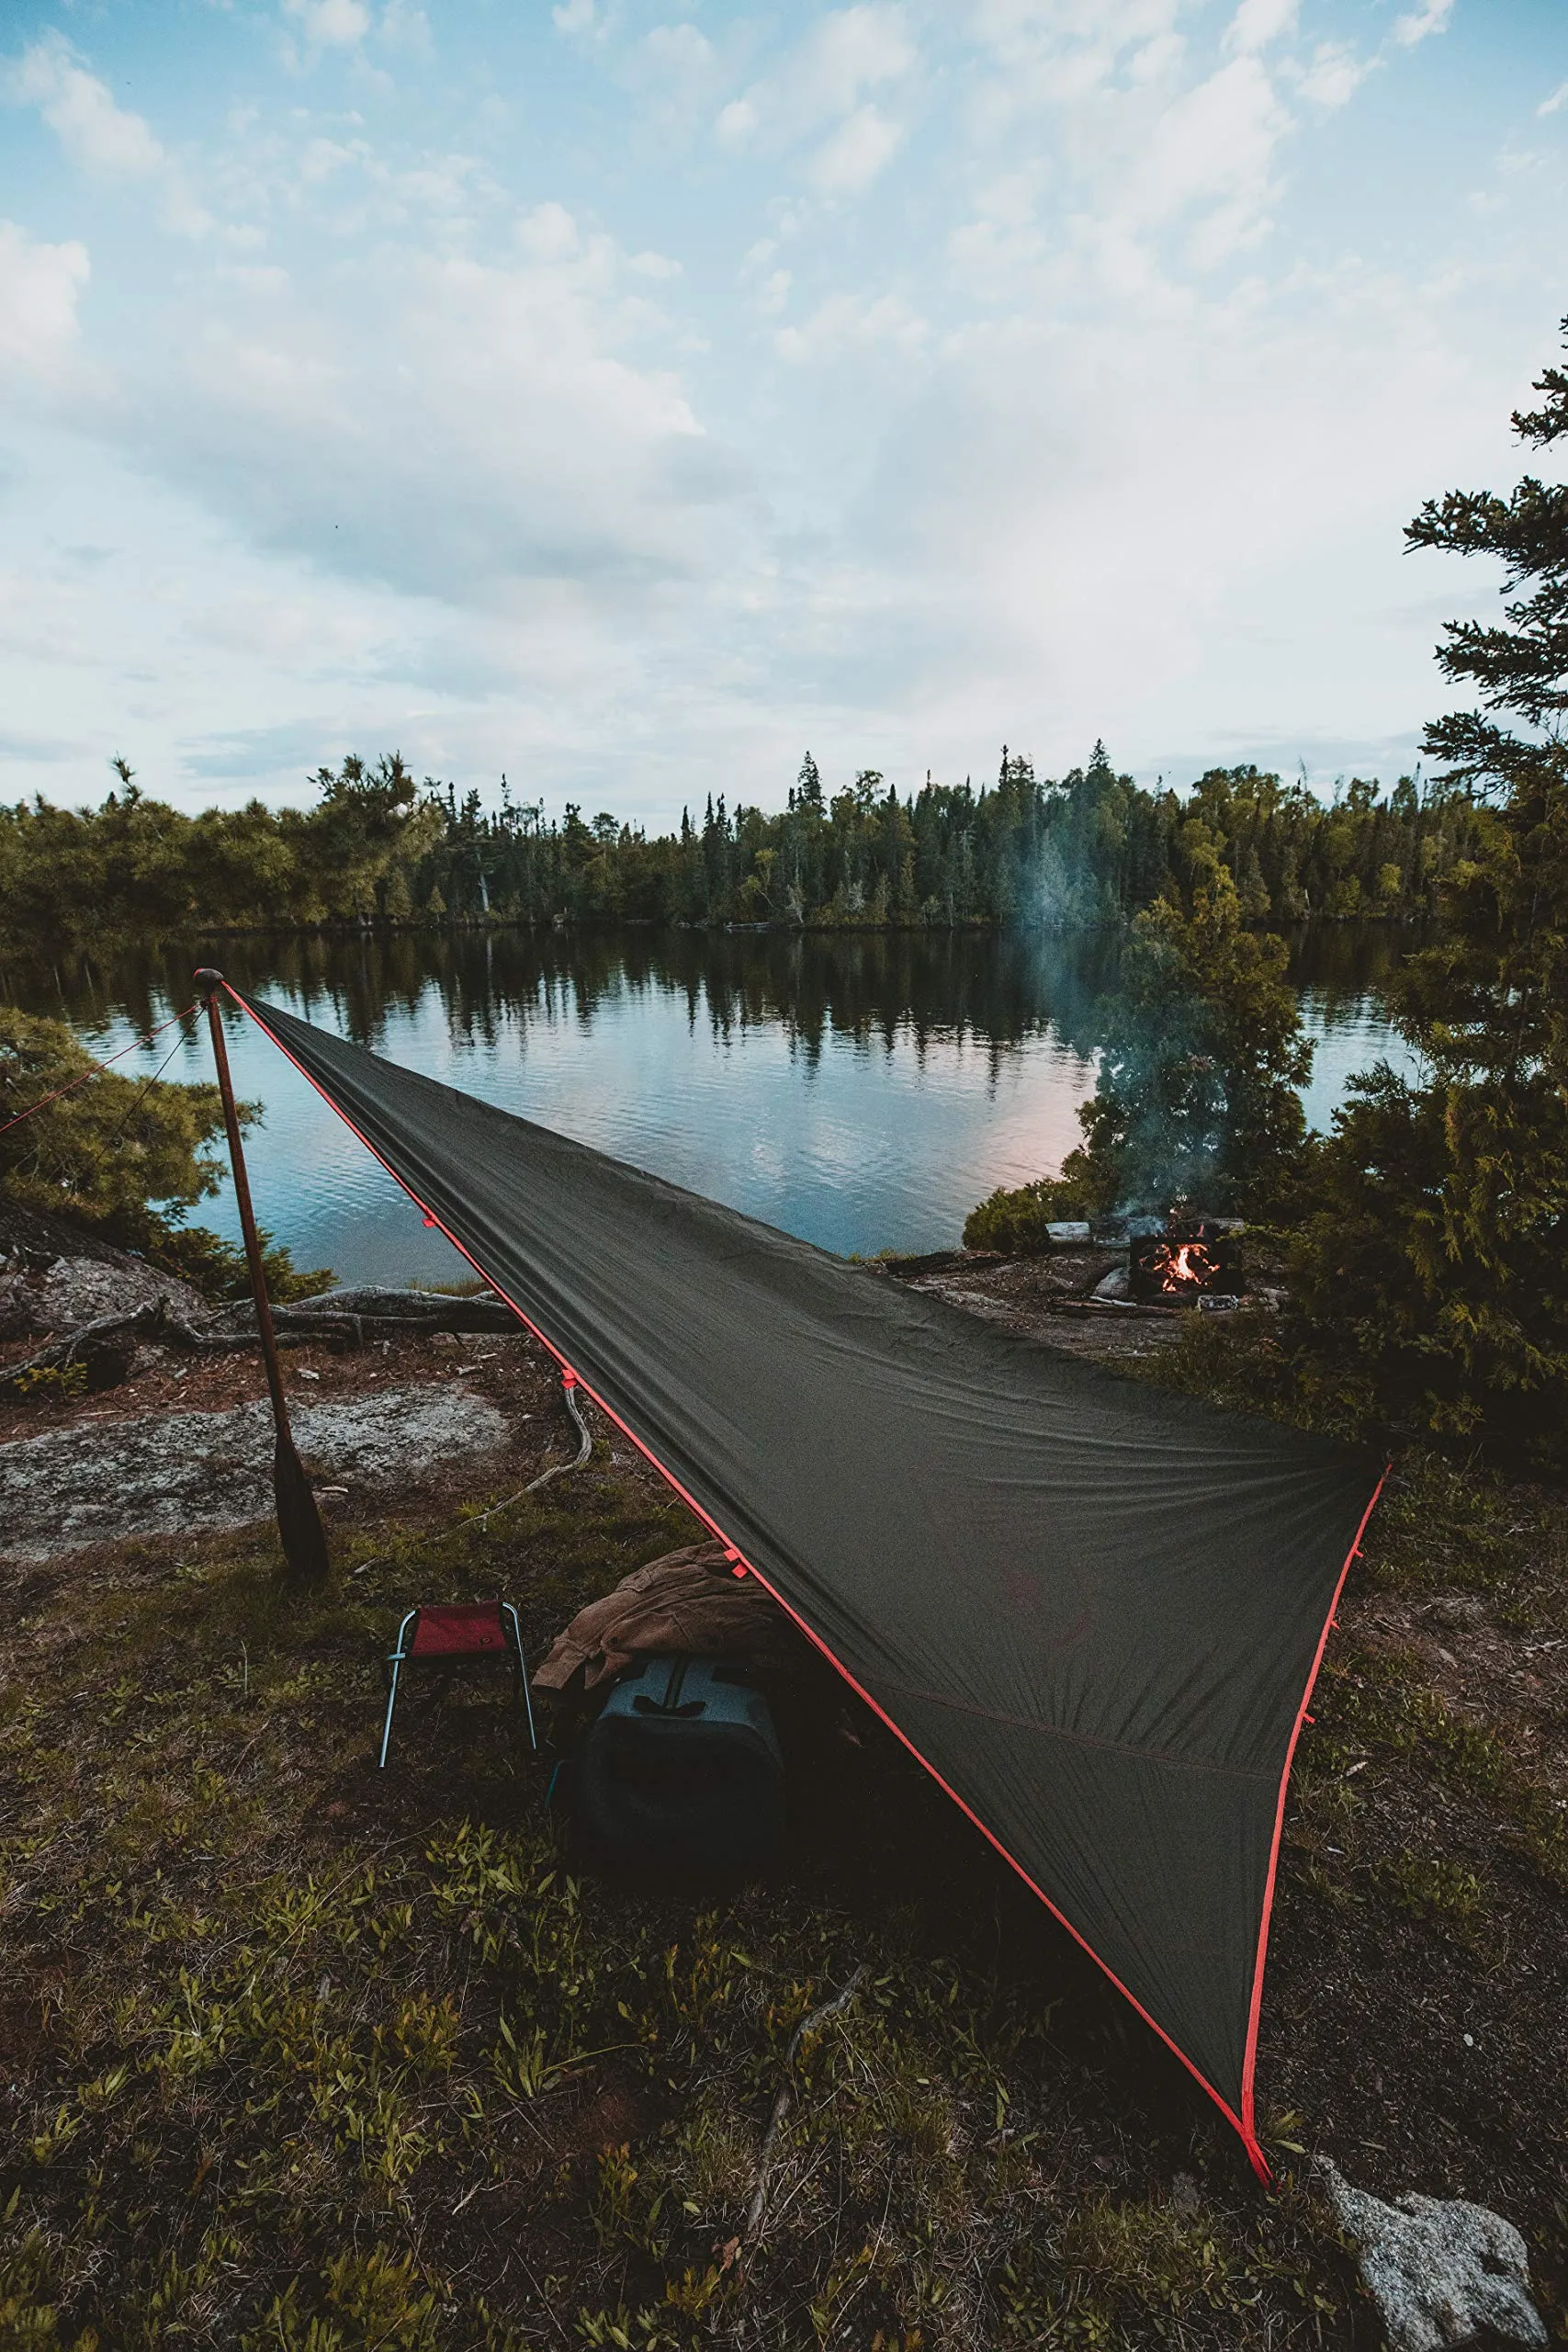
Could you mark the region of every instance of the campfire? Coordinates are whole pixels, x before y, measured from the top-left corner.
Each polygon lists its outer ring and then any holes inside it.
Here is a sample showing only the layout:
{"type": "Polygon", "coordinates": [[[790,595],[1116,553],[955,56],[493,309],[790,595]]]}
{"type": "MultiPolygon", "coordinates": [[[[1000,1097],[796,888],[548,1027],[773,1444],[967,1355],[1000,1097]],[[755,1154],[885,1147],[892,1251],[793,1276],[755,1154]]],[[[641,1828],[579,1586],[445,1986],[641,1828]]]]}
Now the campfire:
{"type": "Polygon", "coordinates": [[[1172,1216],[1161,1228],[1150,1222],[1150,1229],[1129,1236],[1129,1295],[1141,1303],[1197,1304],[1205,1299],[1235,1299],[1244,1289],[1239,1233],[1229,1221],[1201,1216],[1172,1216]]]}

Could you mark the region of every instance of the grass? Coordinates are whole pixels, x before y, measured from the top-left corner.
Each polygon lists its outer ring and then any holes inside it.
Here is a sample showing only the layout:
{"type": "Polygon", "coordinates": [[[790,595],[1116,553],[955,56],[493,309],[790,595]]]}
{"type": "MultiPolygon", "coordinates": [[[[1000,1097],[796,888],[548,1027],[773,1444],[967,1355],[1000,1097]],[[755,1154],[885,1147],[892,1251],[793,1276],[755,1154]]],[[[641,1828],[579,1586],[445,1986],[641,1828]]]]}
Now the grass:
{"type": "MultiPolygon", "coordinates": [[[[271,1544],[249,1533],[122,1548],[82,1574],[30,1580],[8,1664],[0,1740],[6,1795],[0,1883],[0,2344],[84,2352],[195,2345],[285,2352],[607,2346],[652,2352],[724,2343],[772,2347],[1371,2346],[1376,2336],[1300,2150],[1327,2144],[1361,2178],[1373,2164],[1336,2129],[1330,2039],[1291,2025],[1289,2008],[1369,1922],[1483,1984],[1523,1901],[1558,1903],[1562,1815],[1507,1718],[1462,1715],[1431,1684],[1418,1646],[1351,1624],[1332,1651],[1292,1811],[1276,1956],[1285,1990],[1264,2056],[1280,2193],[1258,2196],[1224,2127],[915,1769],[874,1733],[829,1764],[779,1873],[737,1893],[613,1890],[570,1875],[502,1686],[401,1711],[393,1770],[372,1770],[382,1701],[377,1662],[411,1600],[514,1593],[534,1650],[588,1596],[690,1534],[690,1522],[644,1476],[604,1464],[480,1525],[488,1492],[424,1517],[390,1506],[337,1538],[340,1582],[306,1600],[279,1587],[271,1544]],[[799,2021],[863,1966],[857,1996],[805,2044],[757,2243],[744,2237],[764,2130],[799,2021]],[[1408,1832],[1407,1792],[1491,1826],[1481,1838],[1408,1832]]],[[[1365,1592],[1396,1613],[1441,1593],[1481,1589],[1492,1616],[1559,1623],[1558,1521],[1512,1491],[1413,1459],[1369,1548],[1365,1592]]],[[[1495,2192],[1549,2267],[1560,2258],[1549,2196],[1521,2174],[1495,2192]]],[[[1379,2062],[1397,2068],[1399,2027],[1384,2018],[1379,2062]]]]}

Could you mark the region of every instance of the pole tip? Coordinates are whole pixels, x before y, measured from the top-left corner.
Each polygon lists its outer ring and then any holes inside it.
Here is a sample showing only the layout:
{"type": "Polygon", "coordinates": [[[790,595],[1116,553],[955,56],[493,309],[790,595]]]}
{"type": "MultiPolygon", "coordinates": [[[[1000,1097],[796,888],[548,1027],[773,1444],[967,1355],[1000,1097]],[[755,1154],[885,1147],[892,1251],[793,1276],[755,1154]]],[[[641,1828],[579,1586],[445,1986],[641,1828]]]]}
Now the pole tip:
{"type": "Polygon", "coordinates": [[[192,976],[204,1000],[209,999],[226,984],[222,973],[212,967],[199,967],[192,976]]]}

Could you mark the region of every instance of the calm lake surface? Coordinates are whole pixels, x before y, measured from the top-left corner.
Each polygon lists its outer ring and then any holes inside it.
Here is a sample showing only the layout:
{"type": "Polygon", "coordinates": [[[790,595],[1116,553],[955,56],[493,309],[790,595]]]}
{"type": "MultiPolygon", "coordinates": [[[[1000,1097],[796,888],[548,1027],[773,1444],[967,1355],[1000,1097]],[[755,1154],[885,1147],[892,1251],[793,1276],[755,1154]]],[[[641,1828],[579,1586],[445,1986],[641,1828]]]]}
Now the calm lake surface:
{"type": "MultiPolygon", "coordinates": [[[[956,1245],[966,1211],[993,1189],[1054,1171],[1079,1136],[1076,1109],[1094,1087],[1098,1006],[1115,980],[1115,943],[1103,937],[512,933],[231,942],[186,956],[123,961],[86,978],[0,970],[0,998],[68,1020],[93,1051],[106,1056],[189,1002],[192,965],[216,959],[236,985],[363,1045],[840,1253],[956,1245]]],[[[344,1280],[446,1281],[468,1270],[276,1048],[236,1013],[227,1029],[238,1091],[265,1108],[247,1151],[258,1216],[304,1265],[331,1265],[344,1280]]],[[[1305,1104],[1313,1124],[1325,1126],[1349,1076],[1382,1056],[1406,1069],[1412,1057],[1388,1024],[1381,986],[1413,940],[1397,927],[1324,926],[1294,941],[1292,971],[1317,1055],[1305,1104]]],[[[191,1022],[117,1065],[127,1071],[170,1079],[211,1077],[206,1025],[191,1022]]],[[[239,1237],[231,1189],[194,1213],[234,1239],[239,1237]]]]}

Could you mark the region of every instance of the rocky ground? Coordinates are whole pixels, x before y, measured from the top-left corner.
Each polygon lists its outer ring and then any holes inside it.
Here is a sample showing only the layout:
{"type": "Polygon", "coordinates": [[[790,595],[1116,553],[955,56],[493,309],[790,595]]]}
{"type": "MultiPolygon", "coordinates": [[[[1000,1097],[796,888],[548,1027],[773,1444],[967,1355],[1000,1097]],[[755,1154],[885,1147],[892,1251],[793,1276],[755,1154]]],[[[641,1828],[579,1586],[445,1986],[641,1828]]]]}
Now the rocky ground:
{"type": "MultiPolygon", "coordinates": [[[[44,1562],[96,1543],[239,1526],[265,1519],[272,1510],[273,1417],[264,1397],[223,1410],[199,1408],[119,1415],[104,1411],[0,1446],[0,1560],[44,1562]]],[[[425,1473],[498,1455],[513,1435],[509,1417],[468,1387],[423,1383],[404,1387],[384,1385],[367,1395],[303,1401],[292,1417],[296,1444],[329,1503],[396,1484],[416,1486],[425,1473]]]]}
{"type": "Polygon", "coordinates": [[[892,1277],[1018,1333],[1075,1354],[1122,1367],[1156,1357],[1179,1343],[1190,1308],[1144,1305],[1100,1295],[1107,1282],[1125,1269],[1125,1249],[1062,1249],[1040,1257],[1009,1259],[989,1252],[945,1251],[920,1257],[890,1257],[878,1261],[892,1277]]]}
{"type": "MultiPolygon", "coordinates": [[[[868,1722],[801,1757],[784,1865],[740,1894],[580,1886],[561,1873],[536,1764],[502,1688],[409,1705],[389,1773],[375,1771],[382,1656],[411,1601],[510,1593],[535,1653],[581,1601],[691,1533],[691,1521],[637,1457],[601,1428],[589,1467],[519,1501],[526,1481],[576,1451],[549,1362],[525,1338],[446,1333],[285,1357],[298,1425],[323,1491],[336,1580],[318,1598],[281,1588],[265,1503],[259,1360],[144,1349],[123,1385],[83,1397],[49,1383],[0,1407],[10,1632],[0,1671],[0,2342],[31,2346],[1374,2346],[1379,2335],[1311,2159],[1329,2156],[1357,2188],[1477,2199],[1523,2230],[1540,2302],[1568,2342],[1568,1507],[1561,1495],[1418,1455],[1400,1460],[1347,1593],[1292,1787],[1261,2035],[1258,2092],[1279,2188],[1266,2198],[1187,2079],[915,1766],[868,1722]],[[794,2028],[862,1968],[853,1999],[808,2046],[756,2237],[746,2227],[794,2028]]],[[[905,1262],[897,1275],[1150,1378],[1177,1375],[1189,1319],[1079,1307],[1100,1275],[1084,1261],[905,1262]]]]}
{"type": "Polygon", "coordinates": [[[163,1299],[184,1319],[202,1314],[203,1303],[188,1284],[134,1256],[40,1214],[0,1199],[0,1348],[11,1354],[21,1352],[13,1343],[78,1328],[107,1314],[126,1314],[163,1299]]]}

